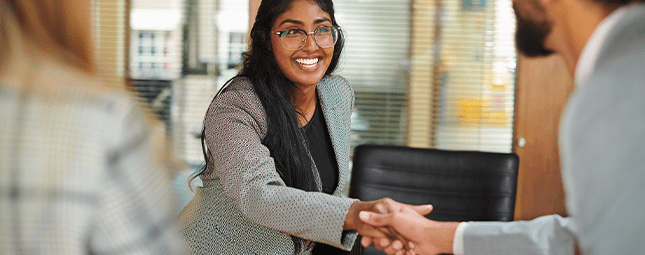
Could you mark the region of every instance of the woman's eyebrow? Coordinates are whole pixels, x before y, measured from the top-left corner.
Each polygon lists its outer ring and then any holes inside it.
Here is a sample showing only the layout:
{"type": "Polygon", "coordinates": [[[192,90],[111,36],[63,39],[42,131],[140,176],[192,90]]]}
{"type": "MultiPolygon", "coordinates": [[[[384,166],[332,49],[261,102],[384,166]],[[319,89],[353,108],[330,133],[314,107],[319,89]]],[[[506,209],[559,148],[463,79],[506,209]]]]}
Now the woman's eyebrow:
{"type": "Polygon", "coordinates": [[[303,25],[304,23],[302,21],[290,19],[287,19],[283,21],[278,25],[281,25],[287,23],[292,23],[300,25],[303,25]]]}
{"type": "Polygon", "coordinates": [[[316,19],[314,22],[314,24],[317,24],[325,22],[330,22],[332,21],[328,18],[319,18],[321,19],[316,19]]]}
{"type": "MultiPolygon", "coordinates": [[[[283,21],[278,25],[282,25],[286,23],[291,23],[299,25],[304,25],[304,22],[297,20],[291,19],[287,19],[283,21]]],[[[314,24],[317,24],[325,22],[330,22],[332,21],[328,18],[319,18],[314,21],[314,24]]]]}

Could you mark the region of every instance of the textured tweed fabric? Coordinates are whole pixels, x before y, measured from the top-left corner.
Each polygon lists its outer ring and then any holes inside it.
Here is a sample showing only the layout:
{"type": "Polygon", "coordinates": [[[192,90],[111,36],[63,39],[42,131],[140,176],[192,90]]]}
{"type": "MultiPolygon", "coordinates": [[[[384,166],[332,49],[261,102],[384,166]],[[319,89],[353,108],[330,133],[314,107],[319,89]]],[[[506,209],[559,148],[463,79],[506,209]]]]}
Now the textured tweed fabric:
{"type": "Polygon", "coordinates": [[[22,86],[13,86],[0,80],[0,254],[182,254],[183,245],[175,225],[176,209],[176,196],[170,184],[170,168],[154,151],[159,144],[146,125],[134,100],[120,92],[98,90],[102,87],[92,78],[74,71],[57,67],[55,63],[30,65],[29,74],[33,76],[33,91],[27,93],[22,86]]]}
{"type": "MultiPolygon", "coordinates": [[[[293,254],[294,248],[291,236],[307,240],[324,243],[348,250],[352,247],[357,236],[356,231],[343,231],[344,219],[352,203],[357,200],[340,196],[348,177],[350,120],[354,99],[353,92],[345,79],[339,76],[326,76],[316,85],[320,101],[339,166],[339,182],[333,195],[316,192],[309,192],[287,187],[277,173],[269,151],[261,142],[267,131],[264,110],[251,85],[245,78],[237,78],[211,103],[205,118],[205,138],[213,160],[202,175],[203,187],[198,187],[196,194],[179,216],[180,229],[191,247],[194,254],[293,254]]],[[[301,241],[306,248],[300,254],[309,254],[311,246],[308,241],[301,241]]],[[[316,169],[303,169],[303,171],[313,171],[319,180],[316,169]]]]}

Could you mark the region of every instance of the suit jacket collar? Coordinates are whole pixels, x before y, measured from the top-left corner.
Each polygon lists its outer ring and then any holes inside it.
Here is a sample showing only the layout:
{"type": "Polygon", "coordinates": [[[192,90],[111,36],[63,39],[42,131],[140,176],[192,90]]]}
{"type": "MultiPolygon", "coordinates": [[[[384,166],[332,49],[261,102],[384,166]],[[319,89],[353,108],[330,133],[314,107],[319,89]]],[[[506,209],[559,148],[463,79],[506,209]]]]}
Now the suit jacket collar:
{"type": "Polygon", "coordinates": [[[344,185],[341,185],[347,178],[349,171],[349,150],[348,146],[350,137],[347,135],[349,132],[348,128],[350,124],[351,108],[349,100],[338,91],[337,82],[333,77],[326,75],[317,85],[317,90],[322,110],[335,154],[339,172],[339,176],[336,190],[334,191],[334,195],[340,195],[344,185]],[[350,109],[349,112],[344,109],[350,109]],[[349,115],[346,117],[342,116],[349,115]]]}
{"type": "Polygon", "coordinates": [[[578,62],[575,75],[576,86],[580,86],[585,84],[587,80],[598,66],[620,47],[612,47],[630,41],[645,34],[645,27],[641,25],[645,23],[645,4],[633,4],[619,8],[602,21],[587,42],[578,62]]]}

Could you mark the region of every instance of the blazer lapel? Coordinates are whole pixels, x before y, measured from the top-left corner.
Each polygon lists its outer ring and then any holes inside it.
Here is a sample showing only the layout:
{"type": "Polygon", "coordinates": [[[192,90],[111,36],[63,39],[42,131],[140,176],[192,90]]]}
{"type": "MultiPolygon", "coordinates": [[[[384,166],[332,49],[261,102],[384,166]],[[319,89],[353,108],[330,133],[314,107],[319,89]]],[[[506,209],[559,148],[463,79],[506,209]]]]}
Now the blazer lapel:
{"type": "Polygon", "coordinates": [[[349,116],[351,112],[344,111],[346,104],[349,104],[345,96],[338,92],[337,88],[335,88],[334,79],[326,77],[317,84],[317,89],[323,113],[334,150],[339,171],[339,176],[336,190],[334,191],[334,195],[340,195],[344,187],[344,183],[348,175],[349,153],[349,116]]]}

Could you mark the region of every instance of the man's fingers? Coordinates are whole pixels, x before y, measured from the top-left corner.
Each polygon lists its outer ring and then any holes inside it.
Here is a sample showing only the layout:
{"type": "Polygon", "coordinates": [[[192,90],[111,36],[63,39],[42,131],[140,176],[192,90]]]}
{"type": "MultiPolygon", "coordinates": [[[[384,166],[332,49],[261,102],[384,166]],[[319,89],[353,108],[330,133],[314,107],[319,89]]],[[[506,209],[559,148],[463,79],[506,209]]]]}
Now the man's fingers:
{"type": "Polygon", "coordinates": [[[401,203],[389,198],[384,198],[381,200],[383,205],[387,208],[389,212],[400,211],[402,207],[402,206],[407,205],[402,203],[401,203]]]}
{"type": "MultiPolygon", "coordinates": [[[[395,200],[388,198],[383,198],[382,200],[382,204],[387,208],[389,212],[405,212],[410,208],[412,209],[419,214],[423,215],[427,215],[428,214],[433,210],[433,206],[431,204],[419,205],[411,205],[395,201],[395,200]]],[[[379,212],[384,213],[386,213],[381,210],[379,210],[379,212]]]]}
{"type": "Polygon", "coordinates": [[[427,205],[415,205],[411,206],[412,209],[418,213],[422,215],[426,215],[433,211],[433,206],[429,204],[425,204],[427,205]]]}
{"type": "Polygon", "coordinates": [[[391,245],[392,247],[393,248],[399,250],[404,248],[404,246],[402,242],[403,241],[398,240],[394,240],[396,241],[393,241],[391,245]]]}
{"type": "Polygon", "coordinates": [[[380,250],[384,250],[386,248],[390,246],[391,242],[388,238],[377,238],[373,240],[374,247],[380,250]]]}
{"type": "Polygon", "coordinates": [[[388,213],[390,211],[388,207],[385,205],[381,203],[378,203],[374,206],[376,211],[380,213],[388,213]]]}
{"type": "Polygon", "coordinates": [[[413,242],[408,242],[408,249],[406,255],[416,255],[415,246],[413,242]]]}
{"type": "Polygon", "coordinates": [[[361,239],[361,245],[364,247],[368,247],[373,241],[372,237],[366,236],[362,236],[361,239]]]}
{"type": "Polygon", "coordinates": [[[388,247],[384,247],[384,249],[381,249],[387,254],[405,254],[403,253],[407,250],[403,249],[403,246],[399,240],[392,242],[388,247]]]}

